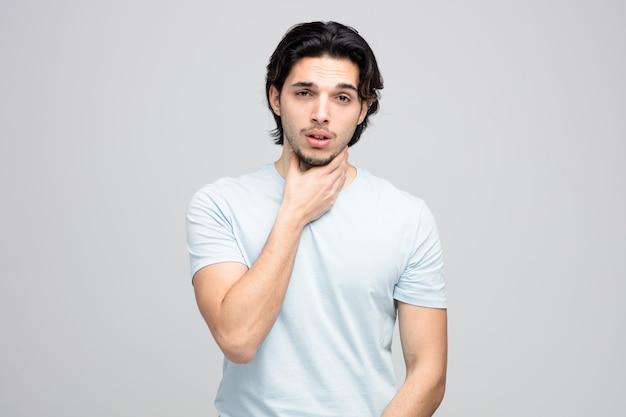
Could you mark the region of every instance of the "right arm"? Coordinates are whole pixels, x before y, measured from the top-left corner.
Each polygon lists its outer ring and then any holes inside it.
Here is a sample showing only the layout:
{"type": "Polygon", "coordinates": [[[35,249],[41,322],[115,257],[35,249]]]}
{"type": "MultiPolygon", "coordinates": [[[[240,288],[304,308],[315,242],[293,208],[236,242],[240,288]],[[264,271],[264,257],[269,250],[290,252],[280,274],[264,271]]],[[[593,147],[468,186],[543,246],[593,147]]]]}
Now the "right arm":
{"type": "Polygon", "coordinates": [[[311,168],[305,172],[300,171],[298,158],[291,151],[283,198],[272,229],[258,258],[249,269],[243,264],[232,262],[219,263],[207,266],[196,272],[193,278],[194,290],[199,309],[218,345],[228,359],[237,363],[247,363],[253,359],[257,349],[271,329],[280,311],[288,285],[301,234],[304,227],[330,209],[345,181],[347,165],[347,151],[345,150],[327,166],[311,168]]]}

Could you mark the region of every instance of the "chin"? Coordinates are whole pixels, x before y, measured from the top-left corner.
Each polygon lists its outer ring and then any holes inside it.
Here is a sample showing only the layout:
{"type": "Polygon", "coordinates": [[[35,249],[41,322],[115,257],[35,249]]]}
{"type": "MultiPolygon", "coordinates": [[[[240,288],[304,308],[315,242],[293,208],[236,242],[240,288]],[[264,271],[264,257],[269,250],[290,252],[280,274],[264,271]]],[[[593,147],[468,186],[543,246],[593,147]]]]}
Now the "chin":
{"type": "Polygon", "coordinates": [[[300,147],[294,145],[289,141],[291,148],[301,162],[309,166],[321,166],[328,165],[334,158],[337,154],[333,154],[326,156],[316,156],[303,151],[300,147]]]}
{"type": "Polygon", "coordinates": [[[318,158],[310,156],[305,155],[300,152],[296,151],[296,155],[297,155],[301,162],[309,166],[323,166],[327,165],[337,156],[336,154],[323,158],[318,158]]]}
{"type": "Polygon", "coordinates": [[[301,161],[311,166],[324,166],[329,164],[334,158],[327,159],[321,160],[322,159],[303,158],[305,159],[301,159],[301,161]]]}
{"type": "Polygon", "coordinates": [[[327,149],[323,150],[319,149],[317,155],[313,150],[309,153],[305,146],[305,149],[304,149],[294,144],[294,142],[287,137],[287,141],[292,149],[298,157],[301,162],[302,163],[310,167],[319,166],[324,166],[329,164],[343,149],[343,146],[339,149],[327,149]],[[320,156],[319,152],[323,152],[320,156]]]}

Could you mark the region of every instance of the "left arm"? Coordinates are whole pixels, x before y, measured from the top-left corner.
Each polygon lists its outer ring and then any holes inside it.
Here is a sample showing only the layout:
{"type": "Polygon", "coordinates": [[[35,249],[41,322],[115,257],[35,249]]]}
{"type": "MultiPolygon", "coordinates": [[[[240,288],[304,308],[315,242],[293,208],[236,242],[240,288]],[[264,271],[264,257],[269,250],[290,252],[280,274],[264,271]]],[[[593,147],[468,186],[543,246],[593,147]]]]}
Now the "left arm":
{"type": "Polygon", "coordinates": [[[402,349],[406,367],[406,380],[383,413],[383,417],[431,417],[444,397],[447,363],[447,310],[420,307],[398,302],[398,309],[399,329],[402,349]]]}

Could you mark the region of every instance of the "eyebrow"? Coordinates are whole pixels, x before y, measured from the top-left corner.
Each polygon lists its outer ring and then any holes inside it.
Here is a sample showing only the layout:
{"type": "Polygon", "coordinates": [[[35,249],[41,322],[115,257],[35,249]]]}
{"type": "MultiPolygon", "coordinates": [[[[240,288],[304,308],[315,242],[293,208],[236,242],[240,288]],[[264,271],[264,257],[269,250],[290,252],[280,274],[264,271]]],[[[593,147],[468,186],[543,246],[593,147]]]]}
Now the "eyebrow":
{"type": "MultiPolygon", "coordinates": [[[[310,82],[306,82],[300,81],[302,82],[297,82],[291,85],[293,87],[304,87],[306,88],[317,87],[316,83],[310,82]]],[[[353,90],[356,92],[358,92],[357,88],[353,85],[349,83],[340,83],[335,86],[336,89],[346,89],[353,90]]]]}

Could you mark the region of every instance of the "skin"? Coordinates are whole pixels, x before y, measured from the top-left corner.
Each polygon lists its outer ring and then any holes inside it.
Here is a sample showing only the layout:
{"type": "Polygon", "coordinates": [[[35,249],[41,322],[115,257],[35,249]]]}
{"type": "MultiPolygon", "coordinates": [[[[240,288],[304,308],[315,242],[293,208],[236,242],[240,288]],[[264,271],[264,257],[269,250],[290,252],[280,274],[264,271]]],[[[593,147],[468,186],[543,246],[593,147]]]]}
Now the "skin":
{"type": "MultiPolygon", "coordinates": [[[[278,172],[285,180],[283,199],[270,234],[259,257],[249,269],[243,264],[229,262],[210,265],[198,271],[193,278],[195,295],[199,309],[218,345],[228,359],[236,363],[247,363],[253,359],[258,348],[271,329],[280,311],[288,285],[301,234],[305,226],[322,215],[332,207],[340,191],[356,177],[356,169],[348,163],[347,145],[356,127],[365,117],[368,104],[360,100],[356,90],[359,80],[358,67],[349,60],[324,57],[304,58],[294,65],[280,92],[274,86],[270,90],[270,102],[275,113],[281,117],[285,139],[281,156],[275,163],[278,172]]],[[[417,416],[431,416],[442,400],[445,384],[447,349],[446,310],[422,308],[398,302],[399,329],[407,373],[405,382],[384,412],[384,417],[417,416]]]]}
{"type": "MultiPolygon", "coordinates": [[[[303,58],[295,64],[285,81],[281,93],[274,85],[270,89],[270,102],[275,113],[281,117],[286,145],[282,156],[283,164],[289,149],[293,150],[300,159],[302,169],[328,164],[332,160],[347,146],[357,126],[365,118],[367,110],[367,102],[360,101],[357,90],[359,75],[358,67],[347,59],[338,59],[325,56],[318,58],[303,58]],[[322,135],[330,138],[318,146],[309,142],[306,137],[312,134],[322,135]]],[[[350,167],[351,177],[355,174],[354,168],[350,167]]]]}
{"type": "Polygon", "coordinates": [[[431,417],[443,399],[445,389],[447,362],[447,311],[443,309],[424,308],[398,302],[398,310],[399,330],[406,371],[405,381],[383,413],[382,417],[431,417]]]}

